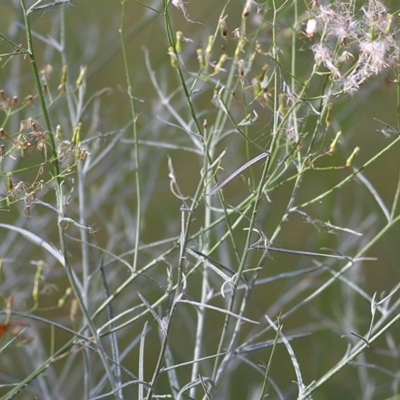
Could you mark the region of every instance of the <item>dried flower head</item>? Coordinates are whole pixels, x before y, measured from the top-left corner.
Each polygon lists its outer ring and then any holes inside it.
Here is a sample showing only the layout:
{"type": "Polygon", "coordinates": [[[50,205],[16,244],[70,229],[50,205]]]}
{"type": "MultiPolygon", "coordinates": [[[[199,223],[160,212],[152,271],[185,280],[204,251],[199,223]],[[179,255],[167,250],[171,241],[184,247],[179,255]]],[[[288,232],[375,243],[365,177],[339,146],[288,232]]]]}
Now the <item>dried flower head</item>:
{"type": "Polygon", "coordinates": [[[355,13],[353,8],[349,3],[336,1],[329,7],[320,6],[318,14],[314,17],[319,21],[326,35],[322,35],[321,42],[316,45],[312,46],[316,66],[323,65],[330,70],[332,79],[336,80],[340,90],[349,93],[355,93],[367,79],[380,73],[389,66],[398,64],[399,56],[399,47],[395,36],[396,32],[395,24],[392,14],[388,13],[384,4],[379,0],[367,0],[361,10],[363,12],[355,13]],[[352,65],[344,64],[345,61],[352,61],[352,65]],[[348,70],[339,71],[339,65],[344,70],[347,66],[348,70]],[[344,46],[347,50],[342,50],[344,46]],[[337,48],[338,44],[342,47],[337,48]]]}

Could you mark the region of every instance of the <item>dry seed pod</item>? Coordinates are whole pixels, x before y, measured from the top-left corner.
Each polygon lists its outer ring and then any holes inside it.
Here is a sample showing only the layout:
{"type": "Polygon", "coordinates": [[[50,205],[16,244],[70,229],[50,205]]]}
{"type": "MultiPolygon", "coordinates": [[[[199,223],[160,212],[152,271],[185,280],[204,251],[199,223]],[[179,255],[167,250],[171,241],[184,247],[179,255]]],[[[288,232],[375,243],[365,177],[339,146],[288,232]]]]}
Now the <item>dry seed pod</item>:
{"type": "Polygon", "coordinates": [[[18,102],[18,98],[17,96],[13,96],[13,97],[10,103],[10,108],[12,108],[16,106],[18,102]]]}
{"type": "Polygon", "coordinates": [[[8,102],[8,100],[4,92],[4,90],[0,90],[0,102],[8,102]]]}
{"type": "Polygon", "coordinates": [[[40,71],[40,75],[41,74],[43,79],[48,79],[50,76],[53,70],[53,68],[50,64],[46,64],[40,71]]]}
{"type": "Polygon", "coordinates": [[[242,80],[244,79],[245,71],[245,60],[241,59],[237,61],[237,64],[239,75],[242,80]]]}
{"type": "Polygon", "coordinates": [[[229,15],[227,15],[221,18],[220,17],[219,24],[221,36],[222,38],[226,39],[227,37],[228,32],[227,27],[226,20],[228,16],[229,15]]]}
{"type": "Polygon", "coordinates": [[[242,13],[242,17],[245,18],[250,14],[251,8],[254,2],[252,1],[254,0],[247,0],[244,8],[242,13]]]}
{"type": "Polygon", "coordinates": [[[25,96],[24,103],[28,105],[32,105],[33,103],[34,97],[32,95],[28,95],[26,98],[25,96]]]}

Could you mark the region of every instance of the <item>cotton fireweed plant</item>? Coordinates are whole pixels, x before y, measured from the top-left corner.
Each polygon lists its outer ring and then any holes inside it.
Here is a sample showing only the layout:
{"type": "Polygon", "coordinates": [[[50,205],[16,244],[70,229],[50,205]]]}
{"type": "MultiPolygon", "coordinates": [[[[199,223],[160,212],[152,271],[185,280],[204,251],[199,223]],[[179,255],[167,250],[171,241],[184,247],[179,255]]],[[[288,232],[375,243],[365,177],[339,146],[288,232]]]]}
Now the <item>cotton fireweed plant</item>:
{"type": "Polygon", "coordinates": [[[18,19],[18,30],[1,28],[0,168],[3,184],[0,201],[2,321],[0,325],[0,393],[3,398],[24,397],[53,398],[191,398],[302,399],[319,398],[387,398],[398,394],[398,324],[399,312],[398,285],[392,267],[399,252],[391,233],[398,229],[400,184],[397,158],[399,137],[398,30],[399,13],[378,1],[349,2],[229,1],[199,5],[189,1],[122,2],[113,9],[120,22],[105,28],[90,15],[95,31],[110,35],[96,42],[85,21],[88,42],[73,48],[73,35],[81,29],[84,6],[67,1],[42,3],[22,0],[1,6],[18,19]],[[389,93],[385,114],[370,107],[383,86],[389,93]],[[96,88],[94,76],[101,73],[104,81],[112,77],[110,87],[96,88]],[[390,165],[385,188],[378,172],[390,165]],[[364,120],[362,136],[351,124],[364,120]]]}

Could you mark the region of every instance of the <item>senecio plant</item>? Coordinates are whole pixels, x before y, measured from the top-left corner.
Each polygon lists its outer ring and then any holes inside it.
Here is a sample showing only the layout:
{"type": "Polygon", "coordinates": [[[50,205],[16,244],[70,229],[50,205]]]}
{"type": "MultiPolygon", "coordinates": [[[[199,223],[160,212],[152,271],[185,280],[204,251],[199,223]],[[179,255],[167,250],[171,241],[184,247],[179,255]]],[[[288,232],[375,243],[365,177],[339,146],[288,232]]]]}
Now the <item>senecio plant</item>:
{"type": "Polygon", "coordinates": [[[400,399],[399,340],[399,201],[400,195],[399,150],[400,135],[399,11],[379,0],[301,0],[141,1],[59,0],[4,0],[0,6],[0,171],[2,182],[0,193],[0,399],[104,399],[393,399],[400,399]],[[108,26],[96,19],[104,6],[107,14],[108,26]],[[96,87],[95,74],[102,74],[103,88],[96,87]],[[83,22],[88,3],[94,8],[83,22]],[[103,38],[95,42],[91,27],[103,38]]]}

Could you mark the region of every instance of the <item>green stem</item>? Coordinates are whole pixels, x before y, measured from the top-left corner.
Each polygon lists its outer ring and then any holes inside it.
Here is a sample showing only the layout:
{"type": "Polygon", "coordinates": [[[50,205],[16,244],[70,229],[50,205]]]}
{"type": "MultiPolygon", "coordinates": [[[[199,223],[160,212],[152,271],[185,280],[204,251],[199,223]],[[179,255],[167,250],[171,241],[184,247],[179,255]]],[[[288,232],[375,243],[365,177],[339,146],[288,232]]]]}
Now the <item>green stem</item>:
{"type": "Polygon", "coordinates": [[[141,200],[142,196],[141,181],[140,154],[140,150],[137,125],[137,114],[135,102],[132,93],[132,85],[129,70],[128,58],[127,53],[124,35],[124,29],[125,7],[126,0],[121,0],[121,19],[119,32],[126,79],[128,90],[129,101],[132,121],[132,133],[134,142],[135,164],[135,169],[136,199],[136,219],[134,251],[132,267],[132,271],[137,271],[137,263],[139,250],[142,216],[142,207],[141,200]]]}

